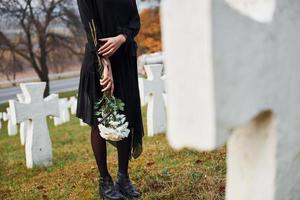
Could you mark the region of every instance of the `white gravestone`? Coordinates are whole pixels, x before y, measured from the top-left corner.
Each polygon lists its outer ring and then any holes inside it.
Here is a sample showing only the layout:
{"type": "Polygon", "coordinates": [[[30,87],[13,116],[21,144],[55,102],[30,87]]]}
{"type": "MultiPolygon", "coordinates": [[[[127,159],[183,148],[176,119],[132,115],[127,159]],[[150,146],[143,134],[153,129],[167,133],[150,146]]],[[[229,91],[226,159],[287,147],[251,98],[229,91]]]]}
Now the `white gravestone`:
{"type": "MultiPolygon", "coordinates": [[[[154,66],[158,66],[158,64],[162,64],[163,65],[163,53],[161,52],[155,52],[157,53],[148,54],[144,54],[138,57],[138,67],[140,76],[140,80],[142,80],[144,79],[142,78],[147,76],[145,68],[146,65],[154,66]]],[[[145,106],[147,103],[149,99],[149,95],[143,96],[145,95],[140,95],[141,99],[141,106],[145,106]]],[[[165,75],[164,71],[165,73],[164,67],[163,68],[162,75],[163,77],[165,75]]],[[[164,96],[165,98],[166,94],[164,94],[164,96]]]]}
{"type": "Polygon", "coordinates": [[[69,121],[70,121],[69,107],[68,101],[67,98],[61,98],[63,99],[59,99],[59,117],[54,117],[54,125],[56,126],[61,125],[69,121]]]}
{"type": "Polygon", "coordinates": [[[0,112],[0,134],[1,132],[2,126],[3,114],[4,113],[0,112]]]}
{"type": "MultiPolygon", "coordinates": [[[[146,72],[144,66],[146,65],[159,64],[163,64],[163,53],[161,52],[157,52],[149,54],[144,54],[138,57],[137,61],[138,69],[139,74],[143,76],[146,76],[146,72]]],[[[164,70],[163,71],[164,73],[164,70]]]]}
{"type": "Polygon", "coordinates": [[[52,94],[44,99],[43,96],[46,84],[42,82],[38,82],[36,83],[32,83],[20,84],[21,89],[25,97],[25,103],[20,103],[16,101],[10,100],[9,104],[12,109],[12,120],[14,124],[29,120],[29,126],[28,131],[26,137],[25,149],[26,159],[26,164],[28,168],[33,168],[33,166],[48,166],[52,165],[52,145],[51,140],[49,134],[47,123],[47,116],[51,115],[54,116],[58,116],[59,112],[58,103],[58,95],[52,94]]]}
{"type": "Polygon", "coordinates": [[[139,55],[138,61],[138,65],[141,67],[146,66],[144,65],[157,64],[163,64],[163,52],[154,52],[156,53],[144,54],[140,56],[139,55]]]}
{"type": "Polygon", "coordinates": [[[80,119],[80,126],[86,126],[88,125],[81,120],[83,119],[80,119]]]}
{"type": "Polygon", "coordinates": [[[165,0],[162,6],[162,19],[165,62],[168,76],[167,82],[168,102],[168,139],[174,148],[191,147],[200,150],[210,150],[220,147],[228,141],[226,200],[300,200],[300,109],[299,105],[300,97],[299,87],[300,83],[300,1],[296,0],[259,1],[247,0],[253,3],[250,8],[245,7],[246,0],[192,0],[187,3],[181,0],[165,0]]]}
{"type": "Polygon", "coordinates": [[[2,117],[3,121],[7,121],[8,119],[7,113],[6,112],[2,112],[2,117]]]}
{"type": "Polygon", "coordinates": [[[63,122],[65,123],[70,121],[70,114],[69,110],[68,99],[66,98],[62,99],[61,100],[62,107],[63,113],[63,122]]]}
{"type": "Polygon", "coordinates": [[[276,0],[225,0],[230,6],[238,12],[255,20],[259,22],[266,23],[268,23],[272,21],[275,12],[276,4],[276,0]]]}
{"type": "MultiPolygon", "coordinates": [[[[24,145],[25,145],[26,137],[29,125],[29,120],[27,120],[20,123],[20,136],[21,144],[24,145]]],[[[25,95],[23,94],[17,94],[17,98],[20,103],[24,103],[26,102],[25,99],[25,95]]]]}
{"type": "Polygon", "coordinates": [[[9,136],[13,136],[17,135],[17,125],[12,123],[11,116],[11,109],[12,108],[8,107],[6,109],[7,112],[3,114],[3,120],[6,121],[7,121],[7,131],[9,136]]]}
{"type": "Polygon", "coordinates": [[[149,97],[147,111],[147,122],[148,136],[152,136],[156,134],[161,133],[166,131],[166,116],[164,99],[163,94],[165,91],[165,76],[162,76],[162,72],[163,64],[154,64],[152,65],[146,65],[145,68],[147,75],[147,79],[139,78],[139,84],[141,99],[145,99],[147,95],[149,97]]]}
{"type": "Polygon", "coordinates": [[[76,114],[77,104],[77,99],[74,95],[73,97],[70,97],[69,101],[68,101],[71,112],[71,114],[76,114]]]}

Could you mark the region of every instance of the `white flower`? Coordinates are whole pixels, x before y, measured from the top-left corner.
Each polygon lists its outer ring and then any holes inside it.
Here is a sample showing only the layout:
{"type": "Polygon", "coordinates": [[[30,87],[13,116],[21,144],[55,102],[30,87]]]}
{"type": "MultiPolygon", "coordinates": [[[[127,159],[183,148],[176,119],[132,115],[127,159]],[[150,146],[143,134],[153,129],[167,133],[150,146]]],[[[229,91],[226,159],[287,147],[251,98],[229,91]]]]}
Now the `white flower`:
{"type": "Polygon", "coordinates": [[[124,123],[126,119],[125,115],[119,115],[119,120],[122,122],[120,123],[124,123]]]}
{"type": "Polygon", "coordinates": [[[120,123],[120,121],[109,121],[109,124],[114,127],[117,127],[120,123]]]}
{"type": "MultiPolygon", "coordinates": [[[[128,137],[130,130],[128,128],[128,122],[125,123],[118,127],[113,127],[115,126],[110,127],[106,127],[102,124],[100,124],[98,125],[100,132],[101,137],[102,137],[107,140],[115,141],[119,141],[126,137],[128,137]]],[[[115,124],[118,122],[111,122],[115,124]]],[[[120,124],[120,122],[117,123],[120,124]]]]}

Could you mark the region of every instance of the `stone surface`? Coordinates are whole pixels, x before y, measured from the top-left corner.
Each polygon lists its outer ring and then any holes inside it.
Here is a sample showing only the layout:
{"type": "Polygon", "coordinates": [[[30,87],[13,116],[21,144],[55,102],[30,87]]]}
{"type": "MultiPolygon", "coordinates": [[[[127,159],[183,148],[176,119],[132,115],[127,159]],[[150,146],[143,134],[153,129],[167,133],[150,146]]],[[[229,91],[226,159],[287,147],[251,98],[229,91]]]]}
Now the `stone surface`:
{"type": "Polygon", "coordinates": [[[6,108],[6,113],[3,114],[3,120],[6,121],[7,121],[7,131],[9,136],[13,136],[17,135],[17,127],[16,125],[12,123],[11,114],[11,108],[9,107],[6,108]]]}
{"type": "Polygon", "coordinates": [[[161,76],[162,72],[163,64],[153,64],[151,65],[145,65],[145,69],[147,74],[147,79],[141,78],[139,80],[139,84],[141,99],[145,99],[148,96],[147,121],[148,136],[152,136],[156,134],[161,133],[166,131],[166,119],[165,104],[163,94],[165,91],[165,77],[161,76]]]}
{"type": "MultiPolygon", "coordinates": [[[[26,137],[27,133],[29,129],[28,130],[29,126],[29,120],[27,120],[20,123],[20,136],[21,144],[24,145],[25,145],[26,137]]],[[[20,103],[26,103],[25,96],[24,94],[17,94],[17,98],[20,103]]]]}
{"type": "Polygon", "coordinates": [[[84,123],[80,118],[80,126],[87,126],[89,124],[84,123]]]}
{"type": "Polygon", "coordinates": [[[71,114],[76,114],[77,104],[77,99],[74,95],[73,97],[70,97],[68,102],[71,112],[71,114]]]}
{"type": "Polygon", "coordinates": [[[300,58],[298,54],[300,47],[300,40],[299,36],[300,28],[300,1],[294,0],[261,1],[249,0],[193,0],[188,3],[180,0],[165,0],[162,6],[162,17],[165,64],[168,76],[167,82],[168,100],[168,138],[172,146],[176,148],[190,147],[200,150],[212,150],[223,145],[228,141],[228,156],[227,161],[228,173],[226,191],[226,198],[236,200],[281,200],[285,199],[296,200],[300,199],[300,163],[299,159],[300,151],[300,113],[299,106],[300,92],[298,88],[300,84],[300,58]],[[269,113],[266,117],[262,117],[265,113],[269,113]],[[249,6],[244,5],[248,2],[249,6]]]}
{"type": "Polygon", "coordinates": [[[59,117],[54,117],[54,125],[56,126],[61,125],[65,123],[70,121],[69,106],[67,98],[61,98],[63,99],[59,99],[59,117]]]}
{"type": "Polygon", "coordinates": [[[47,124],[46,117],[50,115],[55,116],[59,115],[58,99],[58,95],[52,94],[44,99],[43,96],[46,84],[43,82],[37,82],[35,83],[30,83],[20,84],[21,89],[25,97],[25,103],[20,103],[16,101],[10,99],[9,103],[12,113],[12,121],[14,124],[22,122],[29,120],[29,126],[28,131],[26,137],[25,148],[26,160],[26,164],[28,168],[32,168],[35,166],[44,166],[46,167],[52,165],[52,144],[50,138],[47,124]]]}
{"type": "Polygon", "coordinates": [[[3,118],[3,114],[4,113],[0,112],[0,132],[1,134],[2,124],[3,118]]]}
{"type": "Polygon", "coordinates": [[[228,4],[231,7],[242,14],[243,15],[263,23],[267,23],[271,22],[274,16],[276,5],[276,0],[225,0],[228,4]]]}
{"type": "MultiPolygon", "coordinates": [[[[140,75],[145,76],[146,76],[146,72],[144,66],[146,65],[159,64],[163,64],[163,53],[161,52],[156,52],[154,53],[148,54],[144,54],[138,57],[137,63],[138,67],[138,71],[140,75]]],[[[163,72],[164,74],[164,69],[163,72]]]]}
{"type": "Polygon", "coordinates": [[[8,120],[8,116],[6,112],[2,112],[3,121],[7,121],[8,120]]]}

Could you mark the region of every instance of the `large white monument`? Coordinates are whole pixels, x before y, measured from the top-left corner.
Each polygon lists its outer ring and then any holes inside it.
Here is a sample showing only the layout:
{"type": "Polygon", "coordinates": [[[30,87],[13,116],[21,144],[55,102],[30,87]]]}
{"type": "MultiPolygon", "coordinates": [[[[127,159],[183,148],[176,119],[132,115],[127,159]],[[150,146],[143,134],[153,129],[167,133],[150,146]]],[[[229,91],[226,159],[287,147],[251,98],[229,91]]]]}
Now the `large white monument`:
{"type": "Polygon", "coordinates": [[[26,137],[25,149],[26,157],[26,164],[28,168],[32,168],[34,166],[48,166],[52,164],[52,145],[51,140],[49,134],[47,123],[47,116],[51,115],[54,116],[59,116],[58,95],[52,94],[44,99],[43,96],[46,84],[42,82],[41,83],[37,82],[38,83],[33,83],[19,84],[25,97],[25,103],[21,103],[13,100],[8,101],[11,108],[12,117],[12,121],[14,124],[22,122],[29,120],[28,131],[26,137]]]}
{"type": "Polygon", "coordinates": [[[145,65],[146,75],[147,73],[147,79],[139,78],[139,82],[140,94],[142,100],[146,98],[148,103],[147,112],[147,122],[148,136],[152,136],[156,134],[161,133],[166,131],[166,116],[164,98],[163,94],[165,91],[165,76],[162,76],[162,72],[163,64],[153,64],[151,65],[145,65]]]}
{"type": "Polygon", "coordinates": [[[164,0],[162,8],[162,19],[165,62],[168,76],[167,82],[168,102],[168,139],[174,148],[190,147],[200,150],[211,150],[219,147],[227,143],[228,152],[227,157],[227,176],[226,199],[231,200],[300,200],[300,92],[299,88],[300,84],[300,1],[294,0],[192,0],[188,2],[180,0],[164,0]]]}

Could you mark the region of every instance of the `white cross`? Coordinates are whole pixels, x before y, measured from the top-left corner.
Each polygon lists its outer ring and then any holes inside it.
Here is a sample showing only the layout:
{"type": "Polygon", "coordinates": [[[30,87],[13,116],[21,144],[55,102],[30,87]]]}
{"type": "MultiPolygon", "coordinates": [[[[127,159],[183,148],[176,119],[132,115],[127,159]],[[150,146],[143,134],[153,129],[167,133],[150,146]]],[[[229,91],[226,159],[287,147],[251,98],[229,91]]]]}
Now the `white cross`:
{"type": "Polygon", "coordinates": [[[83,119],[80,119],[80,126],[86,126],[88,125],[81,120],[83,119]]]}
{"type": "MultiPolygon", "coordinates": [[[[25,145],[26,137],[28,130],[29,120],[27,120],[20,123],[20,136],[21,144],[24,145],[25,145]]],[[[25,95],[23,94],[17,94],[17,98],[20,103],[26,103],[25,99],[25,95]]]]}
{"type": "MultiPolygon", "coordinates": [[[[154,52],[156,53],[148,54],[144,54],[138,57],[138,59],[137,63],[138,63],[139,74],[146,77],[147,75],[146,71],[145,70],[145,66],[148,65],[153,66],[151,65],[158,64],[163,64],[163,53],[161,52],[154,52]]],[[[145,95],[140,95],[141,99],[140,97],[141,102],[141,106],[145,106],[146,105],[148,101],[149,95],[143,96],[145,95]]],[[[142,76],[139,80],[143,80],[142,76]]],[[[163,70],[163,76],[165,71],[166,70],[163,70]]],[[[165,97],[165,94],[164,95],[165,97]]]]}
{"type": "Polygon", "coordinates": [[[162,8],[163,34],[165,62],[168,76],[167,82],[168,100],[168,138],[172,146],[176,148],[190,147],[200,150],[210,150],[215,149],[227,143],[227,175],[226,200],[300,200],[300,105],[300,66],[300,21],[300,0],[192,0],[188,2],[180,0],[164,0],[162,8]]]}
{"type": "Polygon", "coordinates": [[[137,62],[138,67],[138,71],[140,75],[146,76],[146,73],[144,67],[146,65],[159,64],[163,64],[163,53],[161,52],[157,52],[149,54],[144,54],[138,57],[137,62]]]}
{"type": "Polygon", "coordinates": [[[3,120],[6,121],[7,121],[7,128],[8,134],[9,136],[13,136],[17,135],[17,127],[16,125],[12,123],[11,118],[11,111],[10,107],[7,107],[6,109],[6,113],[3,113],[3,120]]]}
{"type": "Polygon", "coordinates": [[[26,137],[25,149],[26,157],[26,164],[28,168],[32,168],[34,166],[47,166],[52,165],[52,145],[49,134],[46,117],[50,115],[56,116],[59,114],[58,107],[58,95],[53,94],[44,99],[43,96],[46,84],[43,82],[38,82],[36,83],[32,83],[20,84],[21,89],[25,97],[26,103],[20,103],[16,101],[12,100],[9,101],[9,104],[12,110],[12,120],[14,124],[29,120],[29,126],[28,131],[26,137]]]}
{"type": "Polygon", "coordinates": [[[162,77],[162,72],[163,64],[154,64],[152,65],[146,65],[145,68],[147,75],[147,79],[140,78],[139,83],[140,93],[141,99],[145,99],[149,95],[148,105],[147,112],[147,116],[148,136],[152,136],[156,134],[164,132],[166,129],[166,121],[165,106],[163,94],[165,91],[165,87],[164,82],[165,76],[162,77]]]}
{"type": "Polygon", "coordinates": [[[54,117],[54,125],[57,126],[65,123],[69,121],[70,121],[69,107],[68,101],[67,98],[61,98],[63,99],[59,99],[59,115],[58,117],[54,117]]]}
{"type": "Polygon", "coordinates": [[[0,112],[0,134],[1,132],[2,126],[3,114],[4,113],[0,112]]]}
{"type": "Polygon", "coordinates": [[[77,99],[74,95],[73,97],[70,97],[69,101],[68,101],[71,112],[71,114],[76,114],[77,104],[77,99]]]}

